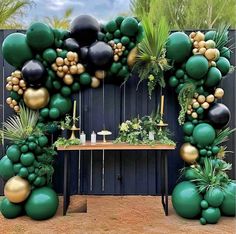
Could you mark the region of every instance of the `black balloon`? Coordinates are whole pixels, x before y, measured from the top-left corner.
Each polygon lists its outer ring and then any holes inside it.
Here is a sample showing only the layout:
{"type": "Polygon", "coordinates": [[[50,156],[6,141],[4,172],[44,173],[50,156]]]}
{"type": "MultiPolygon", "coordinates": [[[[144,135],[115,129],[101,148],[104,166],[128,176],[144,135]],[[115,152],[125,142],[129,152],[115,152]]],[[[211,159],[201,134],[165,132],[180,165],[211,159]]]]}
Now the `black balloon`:
{"type": "Polygon", "coordinates": [[[113,60],[113,51],[111,47],[112,46],[110,46],[104,42],[99,42],[96,42],[89,47],[88,54],[88,58],[89,62],[93,64],[96,67],[102,69],[106,68],[110,65],[113,60]]]}
{"type": "Polygon", "coordinates": [[[223,104],[219,103],[215,103],[209,108],[208,115],[208,119],[210,122],[216,129],[220,129],[227,125],[230,119],[230,112],[228,108],[223,104]]]}
{"type": "Polygon", "coordinates": [[[23,67],[22,70],[23,79],[25,80],[28,86],[35,87],[40,87],[42,84],[44,80],[46,71],[45,68],[41,62],[37,60],[31,60],[27,62],[26,62],[23,67]]]}
{"type": "Polygon", "coordinates": [[[71,36],[76,39],[79,43],[80,46],[90,45],[94,42],[95,42],[97,38],[97,34],[100,29],[100,26],[96,19],[91,16],[87,15],[80,15],[72,21],[71,28],[71,36]]]}
{"type": "Polygon", "coordinates": [[[88,51],[89,47],[85,46],[83,47],[81,47],[79,53],[79,57],[82,61],[83,63],[87,63],[88,61],[88,51]]]}
{"type": "Polygon", "coordinates": [[[69,38],[65,40],[64,43],[64,48],[69,51],[78,52],[79,50],[79,46],[78,42],[74,39],[73,38],[69,38]]]}

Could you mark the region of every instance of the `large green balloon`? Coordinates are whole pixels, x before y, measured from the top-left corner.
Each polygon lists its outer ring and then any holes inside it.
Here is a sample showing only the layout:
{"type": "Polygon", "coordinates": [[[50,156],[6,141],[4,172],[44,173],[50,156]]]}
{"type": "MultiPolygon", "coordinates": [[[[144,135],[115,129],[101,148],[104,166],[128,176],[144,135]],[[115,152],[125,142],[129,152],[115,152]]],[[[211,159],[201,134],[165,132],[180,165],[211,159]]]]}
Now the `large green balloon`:
{"type": "Polygon", "coordinates": [[[185,181],[178,184],[177,185],[174,189],[172,195],[172,200],[173,206],[179,216],[186,218],[194,218],[198,215],[199,215],[201,211],[201,207],[200,205],[202,198],[202,196],[198,191],[195,185],[189,181],[185,181]]]}
{"type": "Polygon", "coordinates": [[[11,65],[18,68],[22,67],[24,63],[28,60],[31,60],[33,57],[32,51],[26,41],[26,37],[24,34],[20,33],[13,33],[8,36],[7,36],[3,42],[2,47],[3,56],[6,61],[11,65]]]}
{"type": "Polygon", "coordinates": [[[21,214],[23,210],[23,208],[21,204],[16,204],[11,202],[6,198],[4,198],[1,203],[1,212],[4,217],[10,219],[15,218],[21,215],[21,214]]]}
{"type": "Polygon", "coordinates": [[[213,187],[215,188],[210,188],[206,193],[204,197],[204,199],[208,202],[210,206],[215,207],[219,207],[222,203],[224,199],[224,195],[221,189],[217,187],[213,187]]]}
{"type": "Polygon", "coordinates": [[[217,60],[216,65],[217,67],[220,71],[222,75],[223,76],[224,76],[229,72],[230,68],[230,64],[229,60],[224,57],[221,57],[217,60]]]}
{"type": "Polygon", "coordinates": [[[205,86],[208,87],[212,87],[217,86],[220,82],[222,77],[221,73],[219,69],[215,67],[211,67],[208,72],[207,75],[206,81],[205,82],[205,86]]]}
{"type": "Polygon", "coordinates": [[[137,33],[139,26],[138,27],[138,22],[135,18],[131,17],[126,17],[122,22],[120,28],[122,34],[126,36],[133,36],[137,33]]]}
{"type": "Polygon", "coordinates": [[[9,179],[15,175],[12,162],[11,161],[7,156],[4,156],[0,161],[0,175],[4,180],[8,180],[9,179]]]}
{"type": "Polygon", "coordinates": [[[222,205],[220,207],[222,214],[228,216],[235,216],[236,212],[236,183],[234,182],[230,182],[224,189],[224,199],[222,205]]]}
{"type": "Polygon", "coordinates": [[[176,33],[172,33],[168,38],[166,46],[167,54],[167,58],[172,59],[176,62],[180,63],[181,62],[182,62],[191,55],[192,44],[189,38],[185,33],[181,32],[174,32],[176,33]]]}
{"type": "Polygon", "coordinates": [[[33,165],[31,164],[34,162],[35,158],[33,153],[32,152],[29,152],[21,154],[20,160],[21,160],[22,165],[27,166],[33,165]]]}
{"type": "Polygon", "coordinates": [[[210,125],[206,123],[200,123],[194,128],[193,133],[193,137],[196,143],[198,144],[202,147],[204,147],[212,144],[215,138],[216,134],[215,129],[210,125]]]}
{"type": "Polygon", "coordinates": [[[21,153],[20,148],[16,145],[11,145],[7,150],[6,155],[7,153],[8,158],[14,163],[18,162],[20,158],[21,153]]]}
{"type": "Polygon", "coordinates": [[[194,55],[196,56],[191,56],[188,60],[186,64],[186,70],[188,75],[197,80],[201,79],[203,76],[207,74],[208,70],[208,60],[202,55],[194,55]]]}
{"type": "Polygon", "coordinates": [[[60,115],[62,116],[69,112],[70,111],[72,107],[72,103],[70,98],[64,97],[59,93],[57,94],[55,94],[51,97],[49,106],[51,107],[49,108],[56,108],[60,111],[60,115]]]}
{"type": "Polygon", "coordinates": [[[43,187],[34,190],[26,202],[25,206],[25,210],[28,216],[36,220],[43,220],[48,219],[55,215],[56,212],[58,207],[59,202],[57,194],[50,188],[48,187],[43,187]]]}
{"type": "Polygon", "coordinates": [[[54,35],[52,29],[47,25],[43,23],[37,22],[35,23],[33,23],[28,29],[26,33],[26,36],[28,44],[34,49],[37,50],[43,50],[50,47],[54,44],[54,35]]]}
{"type": "Polygon", "coordinates": [[[210,207],[202,211],[202,217],[206,219],[207,223],[213,224],[217,223],[219,219],[221,216],[220,210],[221,209],[217,208],[210,207]]]}

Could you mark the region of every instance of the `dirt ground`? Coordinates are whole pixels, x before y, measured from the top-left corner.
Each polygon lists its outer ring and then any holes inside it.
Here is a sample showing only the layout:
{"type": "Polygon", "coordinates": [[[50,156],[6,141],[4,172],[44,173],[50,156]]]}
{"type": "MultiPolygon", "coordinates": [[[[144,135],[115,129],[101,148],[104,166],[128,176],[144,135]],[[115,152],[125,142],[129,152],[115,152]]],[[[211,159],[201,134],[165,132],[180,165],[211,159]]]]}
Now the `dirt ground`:
{"type": "Polygon", "coordinates": [[[197,234],[207,233],[222,234],[232,234],[236,233],[236,219],[223,217],[222,217],[217,225],[207,225],[203,226],[199,224],[198,220],[189,220],[178,217],[175,213],[170,203],[169,216],[165,217],[161,204],[160,197],[148,196],[73,196],[67,216],[62,216],[62,198],[60,198],[60,206],[56,215],[56,216],[49,220],[43,221],[34,221],[25,216],[10,220],[5,219],[0,214],[0,234],[52,234],[56,233],[59,234],[102,233],[128,234],[131,233],[156,233],[165,234],[169,233],[174,234],[180,233],[197,234]],[[82,209],[80,209],[80,213],[78,213],[78,207],[85,203],[87,199],[87,213],[81,213],[82,209]]]}

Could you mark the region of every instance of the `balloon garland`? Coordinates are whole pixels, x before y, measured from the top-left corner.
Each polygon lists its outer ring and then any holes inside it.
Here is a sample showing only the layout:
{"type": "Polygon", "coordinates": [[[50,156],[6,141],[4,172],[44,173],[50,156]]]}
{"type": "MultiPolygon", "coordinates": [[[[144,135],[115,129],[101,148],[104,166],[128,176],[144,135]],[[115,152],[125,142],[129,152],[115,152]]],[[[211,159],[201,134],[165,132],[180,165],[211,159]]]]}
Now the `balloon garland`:
{"type": "MultiPolygon", "coordinates": [[[[138,20],[132,17],[124,17],[120,16],[104,25],[99,24],[95,18],[87,15],[81,15],[73,20],[69,31],[54,29],[43,23],[33,23],[24,34],[20,33],[13,33],[6,37],[2,46],[3,55],[6,61],[17,69],[7,79],[6,89],[10,92],[6,102],[16,113],[21,111],[20,104],[24,103],[28,108],[39,111],[40,118],[37,126],[42,128],[50,122],[59,120],[71,111],[72,106],[71,95],[87,87],[97,88],[103,82],[121,83],[129,75],[134,64],[137,52],[136,45],[142,41],[144,34],[142,26],[138,20]]],[[[219,145],[219,137],[230,118],[230,112],[226,106],[215,102],[224,96],[224,90],[218,87],[223,76],[227,75],[230,69],[230,52],[226,45],[228,38],[227,32],[220,38],[217,31],[210,31],[205,34],[201,32],[192,32],[189,36],[181,31],[170,34],[166,44],[166,58],[173,61],[174,66],[170,73],[166,73],[169,85],[174,88],[177,94],[182,108],[179,121],[183,125],[184,137],[184,143],[181,147],[180,156],[191,166],[184,169],[185,181],[178,184],[173,191],[172,199],[174,208],[179,215],[186,218],[193,218],[201,216],[200,220],[202,224],[217,222],[221,215],[235,215],[235,183],[229,181],[224,172],[225,162],[218,158],[221,149],[219,145]],[[200,169],[205,170],[213,160],[221,174],[220,183],[226,178],[225,187],[209,186],[201,191],[196,174],[200,169]]],[[[1,211],[5,218],[15,218],[24,212],[33,219],[41,220],[51,218],[55,213],[58,206],[58,198],[54,191],[49,187],[52,173],[44,168],[51,167],[53,159],[46,132],[39,135],[30,135],[21,142],[13,144],[7,149],[7,153],[0,161],[0,176],[7,181],[4,190],[5,197],[1,205],[1,211]]],[[[49,133],[58,129],[52,123],[49,133]]]]}

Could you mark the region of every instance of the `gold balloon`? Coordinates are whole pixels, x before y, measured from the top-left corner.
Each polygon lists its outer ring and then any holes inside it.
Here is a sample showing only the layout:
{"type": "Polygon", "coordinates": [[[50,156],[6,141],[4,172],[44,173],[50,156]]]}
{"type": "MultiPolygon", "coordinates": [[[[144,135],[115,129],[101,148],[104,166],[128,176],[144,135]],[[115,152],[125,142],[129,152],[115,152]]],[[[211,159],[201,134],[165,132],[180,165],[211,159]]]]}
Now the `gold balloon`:
{"type": "Polygon", "coordinates": [[[63,78],[64,83],[68,85],[71,85],[73,83],[74,79],[72,76],[73,75],[68,74],[64,76],[66,77],[63,78]]]}
{"type": "Polygon", "coordinates": [[[194,109],[196,109],[201,105],[197,102],[194,102],[192,106],[193,106],[194,109]]]}
{"type": "Polygon", "coordinates": [[[199,95],[197,99],[197,101],[201,104],[205,102],[205,98],[206,99],[204,95],[199,95]]]}
{"type": "Polygon", "coordinates": [[[224,95],[224,90],[221,88],[216,88],[214,95],[217,99],[218,97],[218,99],[223,97],[224,95]]]}
{"type": "Polygon", "coordinates": [[[95,73],[95,77],[99,79],[104,79],[106,75],[106,72],[103,70],[97,70],[95,73]]]}
{"type": "Polygon", "coordinates": [[[28,181],[18,176],[13,176],[15,177],[10,178],[5,185],[4,190],[4,194],[10,202],[17,203],[19,203],[25,201],[29,195],[31,190],[30,183],[29,185],[28,181]]]}
{"type": "Polygon", "coordinates": [[[94,88],[95,88],[99,87],[100,83],[100,80],[95,77],[92,77],[91,87],[94,88]]]}
{"type": "Polygon", "coordinates": [[[134,47],[130,52],[128,55],[127,59],[127,63],[129,67],[133,67],[134,63],[135,65],[137,53],[138,52],[137,47],[134,47]]]}
{"type": "Polygon", "coordinates": [[[194,111],[191,115],[195,120],[198,116],[199,115],[195,112],[194,111]]]}
{"type": "Polygon", "coordinates": [[[206,99],[207,102],[210,103],[214,102],[214,98],[215,100],[214,95],[211,94],[207,96],[206,99]]]}
{"type": "Polygon", "coordinates": [[[37,89],[29,88],[24,92],[23,99],[25,104],[31,109],[35,110],[40,109],[44,107],[48,104],[50,96],[48,91],[47,90],[47,89],[42,87],[42,88],[37,89]]]}
{"type": "Polygon", "coordinates": [[[185,143],[181,146],[180,151],[180,155],[183,160],[189,164],[193,164],[199,156],[198,149],[190,144],[191,143],[185,143]]]}
{"type": "Polygon", "coordinates": [[[209,104],[208,102],[205,102],[201,104],[201,107],[204,109],[208,109],[210,105],[209,104]]]}

